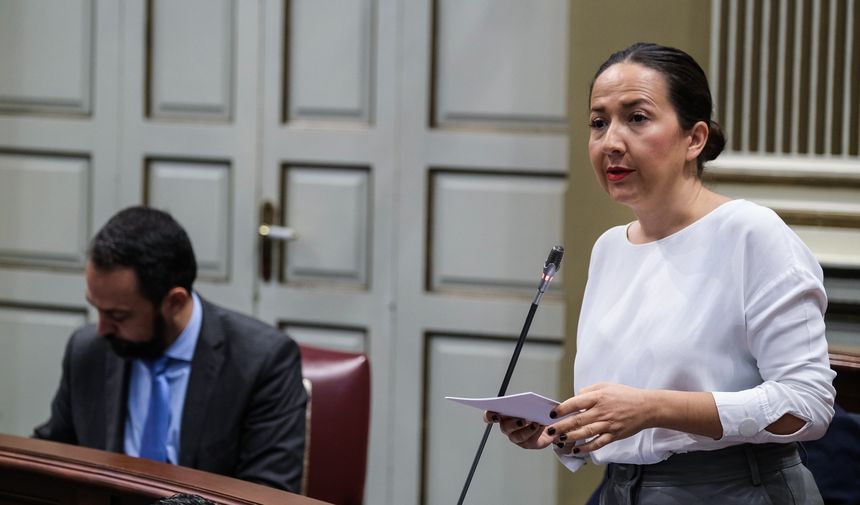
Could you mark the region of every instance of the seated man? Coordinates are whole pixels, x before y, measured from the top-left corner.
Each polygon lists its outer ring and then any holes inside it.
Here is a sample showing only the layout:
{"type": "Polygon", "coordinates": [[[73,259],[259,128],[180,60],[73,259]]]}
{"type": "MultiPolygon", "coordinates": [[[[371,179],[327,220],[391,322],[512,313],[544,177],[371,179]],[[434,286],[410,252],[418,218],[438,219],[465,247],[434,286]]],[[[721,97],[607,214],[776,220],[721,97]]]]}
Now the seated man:
{"type": "Polygon", "coordinates": [[[303,469],[306,394],[302,384],[299,348],[288,336],[261,322],[205,301],[192,290],[197,268],[191,242],[182,227],[165,212],[134,206],[118,213],[97,233],[90,246],[86,268],[87,301],[98,310],[98,325],[86,325],[73,333],[65,350],[61,382],[52,404],[50,420],[35,429],[35,437],[154,459],[247,480],[298,493],[303,469]]]}

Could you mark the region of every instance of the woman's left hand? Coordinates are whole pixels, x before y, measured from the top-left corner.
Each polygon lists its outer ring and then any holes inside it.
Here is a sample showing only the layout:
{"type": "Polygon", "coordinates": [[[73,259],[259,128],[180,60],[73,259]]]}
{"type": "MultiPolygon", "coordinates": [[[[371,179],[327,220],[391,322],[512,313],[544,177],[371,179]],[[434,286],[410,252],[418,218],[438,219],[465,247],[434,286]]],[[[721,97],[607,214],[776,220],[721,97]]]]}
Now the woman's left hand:
{"type": "Polygon", "coordinates": [[[590,440],[573,448],[573,454],[581,455],[598,449],[614,441],[623,439],[633,435],[642,430],[653,426],[654,405],[648,400],[649,391],[618,384],[598,383],[582,389],[580,394],[565,401],[553,410],[557,419],[572,414],[550,426],[545,432],[555,437],[554,443],[569,443],[578,440],[590,440]]]}

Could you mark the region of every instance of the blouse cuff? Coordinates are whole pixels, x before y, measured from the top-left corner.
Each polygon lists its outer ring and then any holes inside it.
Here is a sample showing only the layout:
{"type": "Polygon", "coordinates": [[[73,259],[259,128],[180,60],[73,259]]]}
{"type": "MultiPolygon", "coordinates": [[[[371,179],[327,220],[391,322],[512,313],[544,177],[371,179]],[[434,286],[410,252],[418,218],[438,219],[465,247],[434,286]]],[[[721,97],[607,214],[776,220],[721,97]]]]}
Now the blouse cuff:
{"type": "Polygon", "coordinates": [[[585,461],[584,457],[578,456],[574,456],[565,452],[565,449],[553,448],[553,450],[561,463],[572,472],[575,472],[585,465],[585,461]]]}
{"type": "Polygon", "coordinates": [[[757,387],[752,389],[736,392],[714,392],[713,394],[723,431],[723,438],[753,439],[775,420],[774,415],[769,405],[765,392],[757,387]]]}

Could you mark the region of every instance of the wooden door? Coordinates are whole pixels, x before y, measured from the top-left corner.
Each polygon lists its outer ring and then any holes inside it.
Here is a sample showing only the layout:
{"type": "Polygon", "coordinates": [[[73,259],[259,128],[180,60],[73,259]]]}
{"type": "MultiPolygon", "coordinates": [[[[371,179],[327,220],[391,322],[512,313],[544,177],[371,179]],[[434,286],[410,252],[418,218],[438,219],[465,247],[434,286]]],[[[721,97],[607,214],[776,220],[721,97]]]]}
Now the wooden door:
{"type": "MultiPolygon", "coordinates": [[[[93,318],[84,301],[82,272],[87,241],[109,216],[124,206],[143,203],[168,210],[188,229],[201,267],[197,287],[204,297],[283,327],[302,343],[367,352],[372,366],[372,408],[367,503],[450,503],[458,494],[482,430],[479,413],[445,403],[444,395],[492,395],[496,392],[550,248],[562,242],[563,197],[566,187],[566,73],[567,3],[562,0],[519,1],[295,0],[150,0],[54,2],[50,7],[22,0],[0,2],[0,318],[1,430],[24,435],[45,416],[59,376],[63,343],[73,328],[93,318]],[[273,210],[274,223],[293,229],[296,240],[266,243],[257,235],[265,203],[273,210]],[[270,265],[260,262],[267,245],[273,245],[270,265]]],[[[494,436],[473,484],[469,502],[555,501],[555,463],[545,455],[522,453],[494,436]],[[528,476],[516,481],[505,477],[524,468],[528,476]]],[[[540,308],[511,387],[556,396],[565,305],[558,279],[540,308]]]]}

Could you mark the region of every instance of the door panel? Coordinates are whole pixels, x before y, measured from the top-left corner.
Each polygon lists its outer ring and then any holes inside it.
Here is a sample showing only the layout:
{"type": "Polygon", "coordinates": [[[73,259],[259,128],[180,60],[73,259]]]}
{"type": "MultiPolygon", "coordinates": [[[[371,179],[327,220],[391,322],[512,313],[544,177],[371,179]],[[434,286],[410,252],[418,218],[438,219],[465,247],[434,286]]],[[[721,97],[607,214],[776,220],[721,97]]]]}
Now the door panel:
{"type": "Polygon", "coordinates": [[[82,310],[68,310],[40,307],[24,308],[0,305],[0,347],[3,351],[0,355],[0,432],[29,436],[35,426],[47,420],[50,414],[50,402],[59,383],[62,370],[60,365],[67,338],[74,329],[86,322],[86,312],[82,310]],[[37,366],[43,362],[47,366],[37,366]]]}
{"type": "MultiPolygon", "coordinates": [[[[443,170],[430,170],[429,190],[430,194],[429,209],[430,278],[427,289],[433,292],[449,290],[465,290],[491,292],[506,292],[526,290],[526,294],[533,294],[536,279],[532,268],[523,268],[523,261],[541,259],[562,237],[562,213],[565,184],[564,176],[557,175],[550,176],[443,170]]],[[[561,285],[553,283],[550,289],[558,289],[561,285]]]]}
{"type": "MultiPolygon", "coordinates": [[[[506,339],[438,334],[427,335],[426,367],[429,379],[425,391],[426,411],[423,495],[427,505],[456,503],[465,477],[462,467],[470,465],[484,428],[483,423],[475,421],[480,411],[445,400],[445,396],[479,397],[494,396],[510,360],[511,345],[506,339]]],[[[545,451],[522,451],[497,433],[491,433],[466,502],[478,504],[556,503],[555,473],[557,461],[545,451]]],[[[557,398],[559,364],[562,355],[559,343],[529,342],[519,358],[517,372],[510,385],[510,391],[537,391],[552,398],[557,398]]]]}
{"type": "Polygon", "coordinates": [[[186,226],[195,251],[199,280],[226,281],[231,270],[230,252],[231,228],[223,223],[229,223],[232,210],[230,194],[233,185],[229,163],[174,161],[151,160],[146,161],[146,172],[145,200],[149,205],[164,209],[186,226]]]}
{"type": "Polygon", "coordinates": [[[231,0],[184,0],[180,2],[173,0],[155,0],[149,2],[147,14],[150,21],[148,39],[151,43],[151,51],[147,57],[148,73],[147,115],[154,118],[165,119],[214,121],[227,121],[231,117],[234,92],[234,38],[236,3],[231,0]]]}
{"type": "Polygon", "coordinates": [[[439,127],[468,127],[478,129],[547,129],[564,130],[566,125],[567,2],[554,0],[523,2],[515,0],[484,0],[464,2],[456,0],[438,0],[431,3],[434,17],[432,86],[433,124],[439,127]]]}
{"type": "Polygon", "coordinates": [[[300,343],[318,347],[322,347],[346,352],[361,353],[367,353],[366,334],[363,330],[346,327],[326,326],[318,326],[284,323],[281,327],[294,339],[300,343]]]}
{"type": "Polygon", "coordinates": [[[367,289],[368,276],[368,237],[372,237],[369,227],[370,190],[369,169],[353,168],[287,166],[282,177],[284,186],[280,198],[284,210],[282,220],[299,235],[299,239],[287,244],[281,281],[291,285],[335,285],[367,289]]]}
{"type": "Polygon", "coordinates": [[[92,0],[55,0],[37,3],[20,0],[8,0],[3,5],[0,20],[0,68],[5,69],[0,74],[0,111],[87,116],[91,114],[92,81],[91,64],[94,53],[93,23],[94,9],[92,0]]]}
{"type": "Polygon", "coordinates": [[[293,0],[288,3],[286,24],[287,29],[285,55],[288,62],[283,85],[285,120],[291,122],[304,120],[315,121],[334,121],[350,123],[371,123],[373,103],[374,61],[376,48],[375,23],[376,9],[374,0],[347,0],[320,2],[313,0],[293,0]]]}
{"type": "Polygon", "coordinates": [[[3,230],[0,240],[0,257],[4,262],[24,266],[46,266],[80,268],[84,265],[86,244],[89,238],[90,160],[84,157],[16,153],[12,154],[0,154],[0,226],[3,230]]]}

